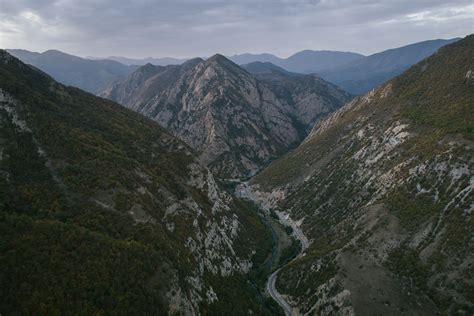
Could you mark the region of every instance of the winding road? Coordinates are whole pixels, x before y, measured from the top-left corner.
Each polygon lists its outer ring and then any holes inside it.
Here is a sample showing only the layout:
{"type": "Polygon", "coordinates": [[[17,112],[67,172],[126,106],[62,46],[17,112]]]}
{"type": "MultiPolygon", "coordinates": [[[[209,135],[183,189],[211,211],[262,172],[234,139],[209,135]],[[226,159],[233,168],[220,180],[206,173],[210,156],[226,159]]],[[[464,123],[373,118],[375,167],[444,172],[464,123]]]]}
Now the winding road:
{"type": "Polygon", "coordinates": [[[275,287],[275,286],[277,275],[280,269],[278,269],[271,274],[268,280],[266,285],[266,289],[270,296],[281,306],[285,313],[285,315],[292,315],[292,309],[282,296],[279,294],[275,287]]]}
{"type": "MultiPolygon", "coordinates": [[[[290,306],[283,296],[278,292],[275,286],[278,274],[281,269],[305,255],[305,250],[309,247],[309,242],[307,238],[303,233],[298,224],[290,218],[288,214],[276,211],[275,213],[278,215],[280,223],[286,226],[291,226],[293,230],[293,235],[301,242],[301,249],[298,255],[290,261],[273,272],[269,277],[266,284],[266,291],[281,307],[283,309],[286,316],[298,315],[298,311],[290,306]]],[[[240,184],[236,189],[235,193],[238,197],[250,199],[262,207],[261,201],[257,198],[247,182],[242,182],[233,178],[232,181],[240,184]]]]}
{"type": "Polygon", "coordinates": [[[296,223],[290,220],[288,216],[280,212],[277,212],[281,222],[285,225],[293,227],[294,236],[301,242],[301,250],[299,254],[293,259],[289,262],[275,271],[270,275],[266,284],[266,289],[268,293],[282,308],[287,316],[298,315],[296,310],[291,307],[285,299],[277,290],[275,285],[278,273],[283,267],[295,261],[305,255],[304,251],[308,248],[309,244],[308,240],[296,223]]]}

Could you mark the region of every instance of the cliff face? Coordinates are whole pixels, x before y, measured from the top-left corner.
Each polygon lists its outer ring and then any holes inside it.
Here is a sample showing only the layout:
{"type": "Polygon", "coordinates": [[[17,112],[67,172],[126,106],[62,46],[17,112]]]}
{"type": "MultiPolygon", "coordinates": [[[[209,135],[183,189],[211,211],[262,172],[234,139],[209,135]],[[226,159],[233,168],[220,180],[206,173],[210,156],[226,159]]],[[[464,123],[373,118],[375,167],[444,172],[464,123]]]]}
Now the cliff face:
{"type": "Polygon", "coordinates": [[[293,220],[300,221],[302,229],[311,241],[306,256],[280,272],[277,283],[280,292],[288,294],[294,305],[299,307],[301,312],[321,314],[357,314],[378,313],[388,315],[397,315],[404,312],[420,314],[472,312],[474,305],[472,298],[474,249],[473,190],[473,142],[474,92],[470,75],[474,66],[474,36],[469,37],[447,46],[381,87],[351,101],[319,124],[299,147],[270,165],[252,180],[255,195],[275,208],[287,212],[293,220]]]}
{"type": "Polygon", "coordinates": [[[247,205],[225,192],[207,168],[201,164],[193,150],[154,122],[115,103],[60,84],[16,59],[4,51],[0,51],[0,220],[1,241],[0,306],[1,311],[50,314],[59,311],[99,313],[103,311],[136,314],[192,314],[229,312],[229,305],[238,304],[250,312],[263,313],[247,285],[246,274],[263,260],[257,252],[265,257],[271,247],[271,237],[256,213],[247,205]]]}
{"type": "Polygon", "coordinates": [[[351,99],[351,95],[336,86],[322,79],[316,75],[307,75],[289,72],[270,63],[253,62],[253,63],[240,66],[248,71],[258,80],[269,88],[283,102],[287,104],[292,108],[296,121],[299,125],[302,137],[305,137],[310,130],[320,121],[328,115],[336,110],[343,104],[351,99]]]}
{"type": "MultiPolygon", "coordinates": [[[[220,176],[230,178],[247,176],[256,172],[263,165],[299,143],[307,133],[318,116],[335,108],[348,99],[348,95],[336,88],[319,85],[320,90],[328,94],[336,94],[335,98],[325,98],[325,105],[331,104],[320,111],[321,103],[309,99],[287,84],[286,90],[294,94],[285,99],[272,85],[260,82],[254,76],[222,56],[216,55],[206,60],[194,59],[180,66],[156,67],[147,65],[154,70],[154,75],[145,75],[148,71],[142,68],[124,80],[115,83],[103,92],[102,96],[115,100],[140,113],[152,118],[199,152],[201,160],[220,176]]],[[[307,93],[316,95],[316,89],[307,93]]],[[[286,81],[292,81],[290,76],[286,81]]]]}

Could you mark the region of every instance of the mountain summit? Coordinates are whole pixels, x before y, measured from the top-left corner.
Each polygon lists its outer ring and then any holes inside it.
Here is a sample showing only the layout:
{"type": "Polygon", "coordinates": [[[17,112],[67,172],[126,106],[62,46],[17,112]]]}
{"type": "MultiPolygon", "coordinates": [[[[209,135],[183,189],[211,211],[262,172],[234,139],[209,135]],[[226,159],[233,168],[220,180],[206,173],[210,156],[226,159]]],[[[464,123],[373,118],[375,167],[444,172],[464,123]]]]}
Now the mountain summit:
{"type": "Polygon", "coordinates": [[[141,68],[123,80],[117,82],[107,88],[101,95],[116,101],[155,120],[199,152],[202,161],[221,176],[230,178],[247,176],[255,172],[271,159],[281,155],[304,138],[318,115],[335,109],[348,100],[349,95],[334,86],[319,79],[311,83],[315,91],[319,90],[319,97],[312,105],[318,113],[312,112],[305,117],[291,99],[304,96],[296,94],[283,99],[276,90],[277,85],[271,86],[266,84],[222,55],[217,54],[205,60],[193,59],[178,66],[156,67],[151,73],[141,68]],[[149,75],[143,76],[144,71],[149,75]]]}

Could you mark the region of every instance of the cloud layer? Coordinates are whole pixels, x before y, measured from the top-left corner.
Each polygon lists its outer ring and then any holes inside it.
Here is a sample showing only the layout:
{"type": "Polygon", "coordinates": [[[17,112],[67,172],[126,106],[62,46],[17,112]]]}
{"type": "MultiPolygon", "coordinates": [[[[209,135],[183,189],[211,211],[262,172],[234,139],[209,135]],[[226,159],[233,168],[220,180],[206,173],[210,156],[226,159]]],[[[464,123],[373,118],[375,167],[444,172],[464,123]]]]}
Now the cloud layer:
{"type": "Polygon", "coordinates": [[[470,0],[404,0],[358,0],[232,0],[158,0],[0,0],[0,48],[22,48],[39,51],[53,48],[80,55],[93,55],[97,56],[122,55],[131,57],[160,56],[188,57],[193,56],[208,56],[216,52],[230,55],[243,52],[270,52],[284,57],[302,49],[323,49],[353,51],[366,54],[427,39],[463,36],[474,32],[474,3],[470,0]]]}

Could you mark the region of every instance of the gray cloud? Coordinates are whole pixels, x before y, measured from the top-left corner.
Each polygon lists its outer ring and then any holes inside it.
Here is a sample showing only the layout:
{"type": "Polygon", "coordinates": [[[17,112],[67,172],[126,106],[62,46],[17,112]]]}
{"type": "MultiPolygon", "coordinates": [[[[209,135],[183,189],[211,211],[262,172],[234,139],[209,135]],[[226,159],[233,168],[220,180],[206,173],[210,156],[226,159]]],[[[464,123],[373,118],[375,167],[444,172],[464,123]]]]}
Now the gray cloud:
{"type": "Polygon", "coordinates": [[[427,39],[463,36],[474,32],[474,3],[470,0],[452,0],[448,3],[444,0],[386,0],[382,1],[368,0],[352,1],[344,0],[161,0],[0,0],[0,48],[22,48],[39,51],[54,48],[80,55],[124,55],[132,57],[158,56],[207,56],[217,52],[228,54],[244,52],[271,52],[283,57],[302,49],[325,49],[354,51],[368,54],[385,49],[427,39]]]}

